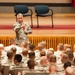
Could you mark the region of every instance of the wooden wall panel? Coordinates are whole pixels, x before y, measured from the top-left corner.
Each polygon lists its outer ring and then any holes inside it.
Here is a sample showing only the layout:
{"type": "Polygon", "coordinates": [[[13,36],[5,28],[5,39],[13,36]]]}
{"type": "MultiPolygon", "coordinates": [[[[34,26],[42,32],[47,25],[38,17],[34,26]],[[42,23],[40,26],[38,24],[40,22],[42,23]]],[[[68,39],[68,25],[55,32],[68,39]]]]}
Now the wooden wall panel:
{"type": "Polygon", "coordinates": [[[28,3],[71,3],[71,0],[0,0],[0,2],[7,3],[5,2],[16,3],[25,3],[23,2],[28,3]]]}

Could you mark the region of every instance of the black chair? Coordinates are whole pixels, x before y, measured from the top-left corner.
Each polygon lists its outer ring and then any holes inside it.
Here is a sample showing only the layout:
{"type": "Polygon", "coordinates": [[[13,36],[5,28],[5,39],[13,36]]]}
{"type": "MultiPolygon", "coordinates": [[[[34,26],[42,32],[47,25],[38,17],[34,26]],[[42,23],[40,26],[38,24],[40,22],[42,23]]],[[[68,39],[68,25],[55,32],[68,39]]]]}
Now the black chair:
{"type": "Polygon", "coordinates": [[[53,10],[48,8],[50,7],[46,5],[36,5],[35,8],[35,10],[37,18],[37,27],[38,29],[39,25],[38,17],[43,17],[50,16],[52,21],[52,29],[53,27],[53,10]]]}
{"type": "Polygon", "coordinates": [[[16,17],[18,13],[22,13],[24,17],[29,16],[30,16],[31,20],[31,27],[33,27],[33,22],[32,17],[33,13],[31,9],[27,8],[29,7],[25,5],[15,5],[14,8],[15,15],[16,17]]]}

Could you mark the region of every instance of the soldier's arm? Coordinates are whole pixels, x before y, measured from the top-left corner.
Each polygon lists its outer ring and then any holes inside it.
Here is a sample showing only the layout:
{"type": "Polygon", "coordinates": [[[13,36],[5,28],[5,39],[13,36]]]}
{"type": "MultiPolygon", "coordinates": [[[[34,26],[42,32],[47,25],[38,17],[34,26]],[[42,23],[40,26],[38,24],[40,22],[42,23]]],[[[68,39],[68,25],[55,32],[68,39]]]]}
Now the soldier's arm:
{"type": "Polygon", "coordinates": [[[21,29],[21,26],[17,25],[13,25],[14,31],[17,32],[21,29]]]}
{"type": "Polygon", "coordinates": [[[26,26],[25,30],[24,30],[26,34],[31,34],[32,32],[32,30],[30,26],[28,25],[30,24],[26,24],[26,26]]]}
{"type": "Polygon", "coordinates": [[[31,34],[32,32],[32,30],[30,26],[28,28],[28,33],[31,34]]]}

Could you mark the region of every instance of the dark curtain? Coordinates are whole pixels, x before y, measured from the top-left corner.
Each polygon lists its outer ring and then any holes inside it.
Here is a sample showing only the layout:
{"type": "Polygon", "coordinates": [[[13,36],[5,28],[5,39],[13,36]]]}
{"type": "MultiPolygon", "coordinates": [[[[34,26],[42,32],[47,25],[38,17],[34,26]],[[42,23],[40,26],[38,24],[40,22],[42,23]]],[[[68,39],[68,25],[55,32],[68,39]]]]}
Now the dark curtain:
{"type": "Polygon", "coordinates": [[[75,0],[72,0],[72,6],[75,7],[75,0]]]}

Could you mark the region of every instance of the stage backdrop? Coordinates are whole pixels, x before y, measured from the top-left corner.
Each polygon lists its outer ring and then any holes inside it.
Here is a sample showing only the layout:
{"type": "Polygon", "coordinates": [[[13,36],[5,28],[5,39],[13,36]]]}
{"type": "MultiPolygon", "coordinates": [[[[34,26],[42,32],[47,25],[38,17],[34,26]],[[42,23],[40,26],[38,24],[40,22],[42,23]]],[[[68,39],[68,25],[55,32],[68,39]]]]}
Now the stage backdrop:
{"type": "Polygon", "coordinates": [[[72,6],[75,7],[75,0],[72,0],[72,6]]]}
{"type": "Polygon", "coordinates": [[[5,3],[7,2],[8,4],[8,2],[13,3],[71,3],[71,0],[0,0],[0,2],[5,3]]]}

